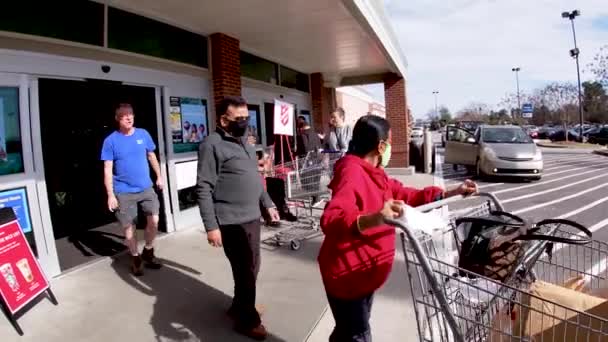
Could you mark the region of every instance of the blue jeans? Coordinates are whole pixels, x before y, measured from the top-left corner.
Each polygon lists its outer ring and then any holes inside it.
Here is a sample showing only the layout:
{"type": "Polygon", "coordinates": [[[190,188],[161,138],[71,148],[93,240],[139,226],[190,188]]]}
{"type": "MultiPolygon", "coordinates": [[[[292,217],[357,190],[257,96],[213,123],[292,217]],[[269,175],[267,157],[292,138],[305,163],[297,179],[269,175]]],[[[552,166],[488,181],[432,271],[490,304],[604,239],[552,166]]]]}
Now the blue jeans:
{"type": "Polygon", "coordinates": [[[329,339],[329,342],[371,342],[371,330],[369,322],[374,294],[373,293],[365,297],[353,300],[346,300],[340,299],[327,295],[330,308],[336,323],[336,325],[329,339]]]}

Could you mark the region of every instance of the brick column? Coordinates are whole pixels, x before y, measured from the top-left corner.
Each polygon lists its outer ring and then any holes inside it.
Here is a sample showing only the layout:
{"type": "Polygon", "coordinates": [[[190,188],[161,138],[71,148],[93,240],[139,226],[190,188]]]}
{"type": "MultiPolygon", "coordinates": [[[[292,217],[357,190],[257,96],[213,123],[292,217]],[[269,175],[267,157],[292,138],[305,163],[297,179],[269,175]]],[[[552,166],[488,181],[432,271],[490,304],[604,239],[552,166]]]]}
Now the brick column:
{"type": "Polygon", "coordinates": [[[392,156],[389,167],[409,167],[409,140],[408,129],[407,102],[405,86],[405,80],[397,74],[386,74],[384,81],[386,116],[391,125],[392,135],[392,156]]]}
{"type": "Polygon", "coordinates": [[[213,86],[213,93],[215,108],[221,99],[225,96],[241,96],[241,81],[240,58],[240,41],[222,33],[215,33],[210,36],[211,48],[211,67],[213,86]]]}
{"type": "Polygon", "coordinates": [[[324,87],[324,81],[321,73],[314,73],[310,75],[312,106],[312,119],[315,131],[324,131],[328,126],[330,112],[333,110],[336,105],[336,94],[334,88],[328,88],[324,87]]]}

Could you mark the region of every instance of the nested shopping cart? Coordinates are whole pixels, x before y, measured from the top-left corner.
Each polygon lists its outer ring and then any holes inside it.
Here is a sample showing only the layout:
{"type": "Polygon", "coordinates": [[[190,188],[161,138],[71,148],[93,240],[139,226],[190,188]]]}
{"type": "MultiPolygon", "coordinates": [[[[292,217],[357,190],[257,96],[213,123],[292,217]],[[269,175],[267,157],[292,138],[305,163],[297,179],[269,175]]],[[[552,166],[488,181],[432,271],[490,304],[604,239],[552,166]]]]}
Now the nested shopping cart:
{"type": "MultiPolygon", "coordinates": [[[[430,235],[415,231],[398,220],[391,221],[401,232],[401,243],[405,257],[413,309],[417,324],[419,341],[490,341],[494,342],[513,341],[608,341],[608,320],[588,312],[581,312],[531,294],[528,289],[532,283],[538,280],[558,285],[574,277],[583,277],[590,289],[608,288],[608,244],[594,240],[587,244],[560,244],[543,241],[530,241],[525,244],[525,252],[509,277],[503,282],[476,275],[456,266],[464,235],[454,224],[455,217],[450,217],[449,229],[430,235]]],[[[490,194],[479,194],[487,200],[459,216],[486,216],[493,210],[503,210],[500,200],[490,194]]],[[[578,238],[583,236],[563,225],[555,224],[544,227],[542,233],[559,237],[578,238]]],[[[457,199],[449,199],[416,208],[426,212],[443,207],[457,199]]]]}
{"type": "Polygon", "coordinates": [[[328,185],[332,177],[335,164],[341,157],[342,153],[309,152],[304,158],[297,158],[292,162],[287,162],[275,165],[269,176],[281,178],[285,181],[285,193],[286,199],[295,210],[298,221],[279,230],[264,242],[279,246],[288,245],[294,250],[300,249],[302,241],[316,237],[320,235],[319,216],[324,207],[323,203],[329,199],[330,193],[328,185]]]}

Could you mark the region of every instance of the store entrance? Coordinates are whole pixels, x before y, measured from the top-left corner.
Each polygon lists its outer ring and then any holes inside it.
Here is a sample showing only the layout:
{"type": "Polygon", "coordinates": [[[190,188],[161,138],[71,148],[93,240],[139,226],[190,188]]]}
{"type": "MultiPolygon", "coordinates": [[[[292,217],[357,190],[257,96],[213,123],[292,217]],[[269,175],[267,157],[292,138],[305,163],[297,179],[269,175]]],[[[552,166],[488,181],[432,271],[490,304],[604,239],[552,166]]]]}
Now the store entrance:
{"type": "MultiPolygon", "coordinates": [[[[39,79],[39,100],[42,148],[46,183],[51,217],[60,265],[63,271],[100,257],[114,255],[124,250],[122,229],[116,222],[114,215],[107,208],[107,197],[103,181],[103,163],[100,159],[101,146],[105,137],[115,130],[114,110],[119,103],[131,103],[134,109],[136,126],[148,130],[158,147],[155,88],[150,87],[128,86],[120,83],[95,80],[87,81],[80,81],[49,79],[39,79]]],[[[161,231],[164,230],[162,197],[158,196],[161,201],[161,231]]]]}

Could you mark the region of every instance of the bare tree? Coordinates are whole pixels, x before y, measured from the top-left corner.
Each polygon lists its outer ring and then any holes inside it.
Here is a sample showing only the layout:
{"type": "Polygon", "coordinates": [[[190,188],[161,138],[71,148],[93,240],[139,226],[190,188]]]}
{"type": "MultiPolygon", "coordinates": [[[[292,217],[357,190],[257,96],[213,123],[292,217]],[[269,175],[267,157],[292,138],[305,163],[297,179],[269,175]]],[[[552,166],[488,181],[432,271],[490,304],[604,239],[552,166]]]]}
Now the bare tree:
{"type": "Polygon", "coordinates": [[[466,106],[457,113],[456,118],[463,121],[478,121],[487,122],[489,118],[490,106],[486,104],[478,102],[472,102],[466,106]]]}
{"type": "Polygon", "coordinates": [[[594,60],[588,66],[590,72],[595,76],[597,80],[605,86],[608,86],[608,45],[604,45],[606,46],[601,47],[598,53],[594,56],[594,60]]]}
{"type": "Polygon", "coordinates": [[[554,113],[554,120],[563,125],[564,129],[566,132],[566,140],[567,138],[567,128],[570,123],[576,120],[577,116],[577,101],[578,91],[576,86],[571,83],[562,83],[554,82],[539,91],[540,100],[544,106],[554,113]]]}

